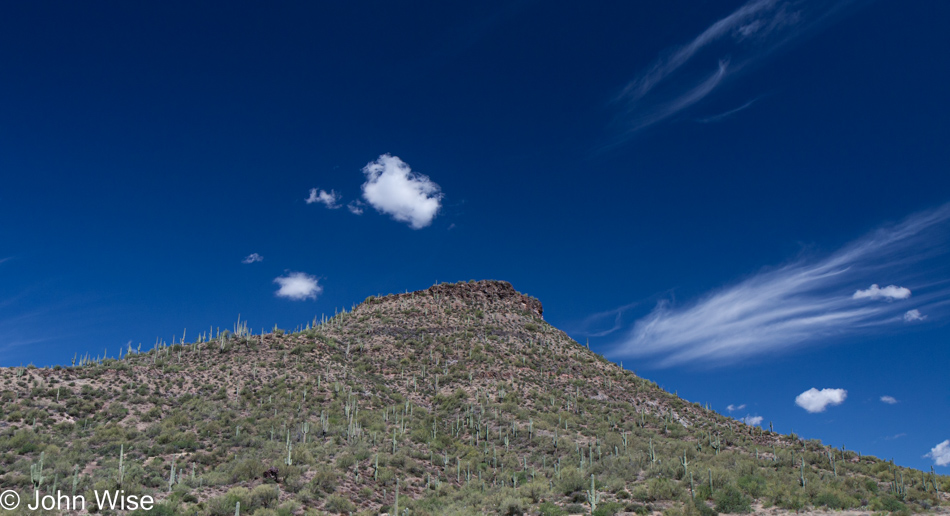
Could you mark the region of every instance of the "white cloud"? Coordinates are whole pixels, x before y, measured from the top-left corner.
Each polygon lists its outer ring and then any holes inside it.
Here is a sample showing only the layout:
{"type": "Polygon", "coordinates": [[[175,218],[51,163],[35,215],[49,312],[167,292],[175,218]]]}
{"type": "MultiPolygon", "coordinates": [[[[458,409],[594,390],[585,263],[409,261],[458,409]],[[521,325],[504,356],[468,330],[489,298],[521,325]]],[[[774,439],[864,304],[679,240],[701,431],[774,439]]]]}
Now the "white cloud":
{"type": "Polygon", "coordinates": [[[323,289],[318,283],[318,279],[315,277],[302,272],[291,272],[273,280],[281,286],[275,294],[278,297],[284,297],[293,300],[315,299],[321,293],[323,289]]]}
{"type": "Polygon", "coordinates": [[[714,123],[725,119],[752,106],[759,98],[755,98],[738,107],[716,115],[714,115],[696,120],[701,123],[714,123]]]}
{"type": "Polygon", "coordinates": [[[364,211],[363,206],[366,206],[363,202],[358,200],[354,200],[347,204],[347,209],[352,213],[356,215],[362,215],[364,211]]]}
{"type": "Polygon", "coordinates": [[[885,395],[880,397],[880,401],[887,404],[897,404],[899,400],[891,396],[885,395]]]}
{"type": "MultiPolygon", "coordinates": [[[[616,359],[654,356],[658,358],[654,366],[669,367],[689,362],[698,362],[711,366],[847,336],[894,330],[906,315],[901,303],[869,303],[853,297],[855,284],[870,284],[867,278],[887,274],[894,277],[929,285],[928,290],[915,296],[920,309],[933,314],[949,307],[950,287],[946,282],[934,282],[933,278],[946,278],[950,272],[947,256],[950,240],[950,207],[950,203],[938,209],[914,215],[897,225],[886,227],[857,240],[828,256],[805,258],[777,268],[767,269],[680,306],[661,299],[651,313],[635,321],[609,354],[616,359]]],[[[901,287],[877,288],[879,294],[904,295],[901,287]]]]}
{"type": "Polygon", "coordinates": [[[950,465],[950,440],[945,440],[937,445],[928,453],[923,456],[933,459],[936,465],[941,466],[945,466],[950,465]]]}
{"type": "Polygon", "coordinates": [[[911,291],[904,287],[900,287],[893,285],[881,288],[876,284],[872,284],[868,289],[862,290],[857,290],[852,297],[854,299],[870,299],[874,300],[879,299],[895,300],[900,299],[908,299],[911,295],[911,291]]]}
{"type": "Polygon", "coordinates": [[[761,424],[763,420],[763,416],[753,416],[747,415],[740,420],[747,425],[752,426],[761,424]]]}
{"type": "Polygon", "coordinates": [[[909,322],[922,321],[928,317],[921,314],[919,310],[913,309],[906,312],[903,316],[904,321],[909,322]]]}
{"type": "Polygon", "coordinates": [[[746,407],[745,403],[738,406],[731,404],[727,406],[727,412],[731,412],[744,409],[746,407]]]}
{"type": "Polygon", "coordinates": [[[263,257],[257,253],[253,253],[245,257],[242,261],[242,263],[247,264],[251,264],[257,262],[263,261],[263,257]]]}
{"type": "Polygon", "coordinates": [[[375,161],[368,163],[363,169],[367,181],[362,185],[363,199],[378,211],[392,216],[395,220],[408,223],[414,230],[429,226],[440,209],[442,196],[439,186],[424,175],[414,173],[409,166],[399,158],[388,154],[383,154],[375,161]]]}
{"type": "Polygon", "coordinates": [[[834,13],[850,2],[805,3],[792,0],[752,0],[712,24],[686,44],[663,51],[660,58],[639,74],[623,90],[617,98],[625,103],[629,134],[668,118],[694,104],[709,94],[727,78],[767,56],[783,45],[812,32],[834,13]],[[700,67],[719,61],[719,71],[700,70],[700,67]],[[694,66],[689,65],[697,55],[701,55],[694,66]],[[731,66],[724,65],[730,59],[734,62],[731,66]]]}
{"type": "Polygon", "coordinates": [[[839,405],[844,402],[847,396],[847,391],[843,389],[834,389],[826,388],[819,391],[815,388],[811,388],[797,396],[795,400],[796,404],[810,413],[818,413],[822,412],[829,406],[839,405]]]}
{"type": "Polygon", "coordinates": [[[630,125],[627,129],[628,132],[634,132],[663,120],[701,100],[716,88],[726,75],[729,62],[725,60],[721,60],[718,69],[710,74],[693,88],[681,94],[672,100],[667,102],[661,103],[633,117],[630,125]]]}
{"type": "Polygon", "coordinates": [[[341,195],[332,190],[328,192],[322,189],[312,188],[309,193],[309,197],[305,200],[307,204],[320,203],[331,209],[336,209],[341,207],[339,203],[341,199],[341,195]]]}

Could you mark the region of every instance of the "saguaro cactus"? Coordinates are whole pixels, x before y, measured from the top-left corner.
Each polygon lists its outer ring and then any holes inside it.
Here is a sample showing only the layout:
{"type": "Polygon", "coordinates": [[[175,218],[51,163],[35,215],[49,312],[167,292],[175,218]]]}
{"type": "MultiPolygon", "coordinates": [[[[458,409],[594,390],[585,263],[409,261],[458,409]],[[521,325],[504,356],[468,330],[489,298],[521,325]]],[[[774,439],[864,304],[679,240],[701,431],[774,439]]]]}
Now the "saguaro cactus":
{"type": "Polygon", "coordinates": [[[600,501],[600,494],[596,491],[595,484],[594,476],[592,473],[591,478],[591,488],[587,491],[587,495],[588,501],[591,507],[591,514],[596,510],[597,505],[600,501]]]}
{"type": "Polygon", "coordinates": [[[802,488],[805,488],[806,484],[806,480],[804,476],[804,460],[803,456],[799,459],[801,459],[800,466],[800,484],[802,488]]]}
{"type": "Polygon", "coordinates": [[[124,444],[120,446],[120,458],[118,470],[118,485],[121,487],[123,483],[125,470],[124,467],[124,444]]]}

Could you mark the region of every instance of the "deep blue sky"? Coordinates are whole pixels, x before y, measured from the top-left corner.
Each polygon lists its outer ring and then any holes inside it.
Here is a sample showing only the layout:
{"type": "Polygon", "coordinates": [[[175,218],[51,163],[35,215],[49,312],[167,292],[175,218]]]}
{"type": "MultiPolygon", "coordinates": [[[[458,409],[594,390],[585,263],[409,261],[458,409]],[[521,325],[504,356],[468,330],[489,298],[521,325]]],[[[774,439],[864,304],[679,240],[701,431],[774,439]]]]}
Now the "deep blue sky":
{"type": "Polygon", "coordinates": [[[779,429],[927,469],[937,458],[923,457],[950,437],[950,406],[947,245],[950,192],[950,69],[949,4],[942,2],[842,2],[755,0],[744,2],[486,3],[203,3],[35,2],[0,5],[0,247],[0,365],[69,363],[75,353],[114,354],[129,341],[147,346],[187,330],[189,340],[210,326],[230,328],[239,314],[255,328],[291,327],[374,294],[426,288],[436,281],[500,278],[543,300],[547,321],[690,400],[705,402],[736,417],[759,416],[779,429]],[[810,414],[795,399],[810,388],[847,390],[844,402],[810,414]],[[277,296],[276,278],[315,278],[321,290],[301,301],[277,296]],[[412,169],[407,176],[387,157],[376,198],[364,167],[388,153],[412,169]],[[332,206],[306,202],[314,187],[332,206]],[[254,252],[264,260],[241,263],[254,252]]]}

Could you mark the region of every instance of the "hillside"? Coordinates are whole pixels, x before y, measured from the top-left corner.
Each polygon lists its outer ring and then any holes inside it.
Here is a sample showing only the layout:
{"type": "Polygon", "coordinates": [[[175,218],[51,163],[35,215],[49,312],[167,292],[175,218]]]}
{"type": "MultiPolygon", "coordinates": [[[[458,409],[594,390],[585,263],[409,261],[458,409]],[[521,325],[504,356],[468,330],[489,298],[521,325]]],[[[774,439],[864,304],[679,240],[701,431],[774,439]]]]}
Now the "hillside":
{"type": "MultiPolygon", "coordinates": [[[[392,513],[396,503],[400,514],[516,514],[619,513],[711,514],[718,512],[855,510],[948,513],[950,478],[896,466],[888,462],[747,425],[680,398],[606,360],[543,321],[541,303],[502,281],[439,284],[423,291],[367,299],[353,309],[291,331],[251,332],[242,321],[231,329],[180,338],[146,352],[130,347],[114,358],[78,357],[71,367],[0,369],[0,491],[15,489],[26,502],[35,490],[82,494],[91,502],[95,491],[122,489],[127,494],[153,496],[160,504],[144,514],[232,515],[240,503],[240,514],[392,513]]],[[[35,514],[22,506],[11,514],[35,514]]]]}

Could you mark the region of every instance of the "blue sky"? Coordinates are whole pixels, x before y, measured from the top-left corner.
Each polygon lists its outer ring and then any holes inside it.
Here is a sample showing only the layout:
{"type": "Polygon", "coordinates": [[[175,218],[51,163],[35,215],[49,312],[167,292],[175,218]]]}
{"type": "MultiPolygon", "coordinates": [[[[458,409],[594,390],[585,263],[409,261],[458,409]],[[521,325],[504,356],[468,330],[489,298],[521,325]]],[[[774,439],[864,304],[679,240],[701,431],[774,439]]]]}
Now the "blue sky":
{"type": "Polygon", "coordinates": [[[947,97],[950,5],[939,2],[840,2],[755,0],[744,2],[567,3],[551,2],[276,4],[163,2],[159,4],[35,2],[0,6],[0,215],[0,365],[69,363],[75,353],[116,353],[121,346],[196,335],[212,326],[230,329],[239,314],[254,328],[292,327],[375,294],[426,288],[438,280],[503,279],[544,301],[546,320],[671,391],[732,415],[908,465],[950,471],[950,340],[950,247],[950,101],[947,97]]]}

